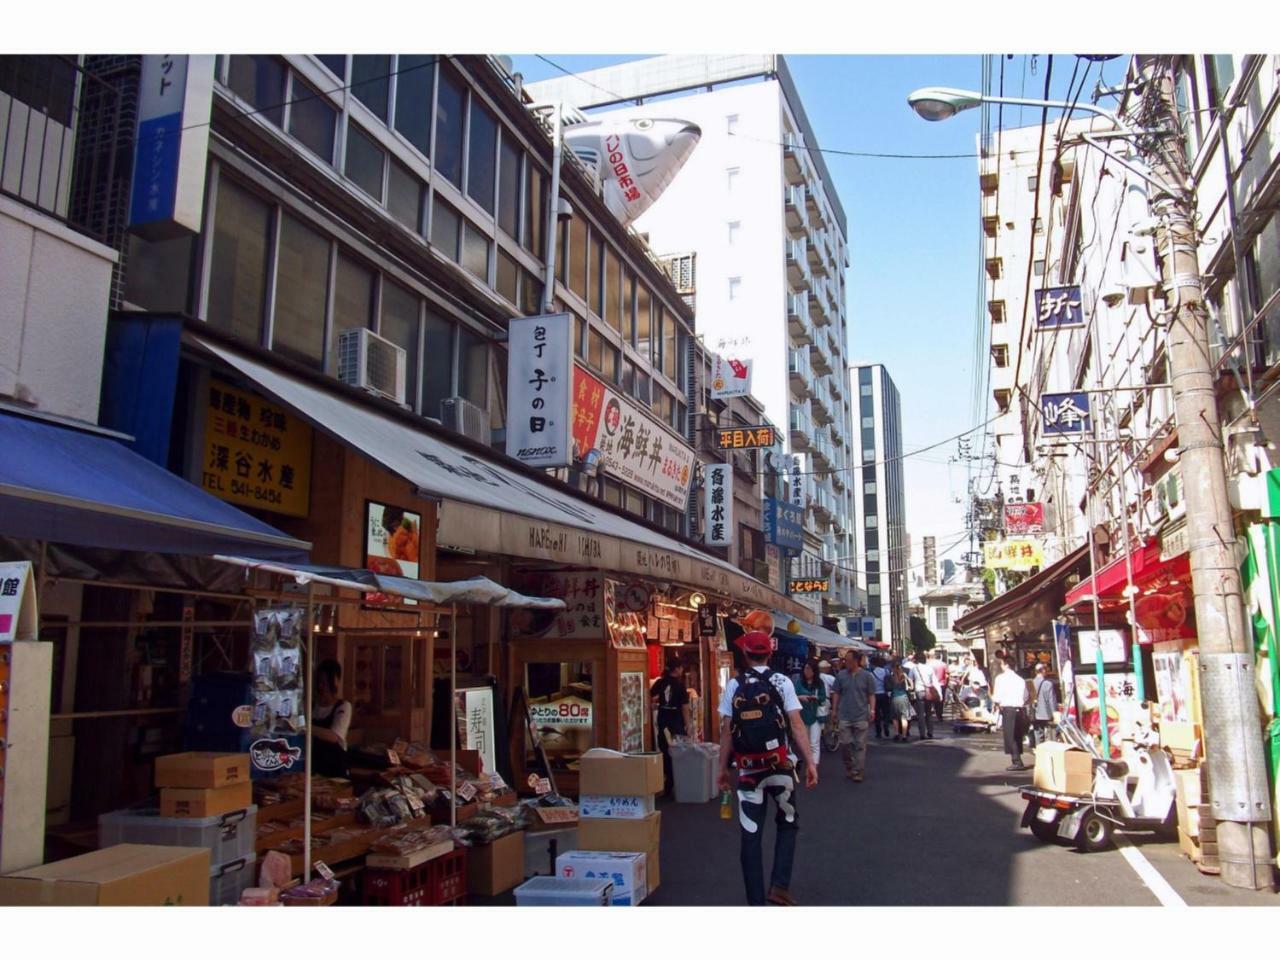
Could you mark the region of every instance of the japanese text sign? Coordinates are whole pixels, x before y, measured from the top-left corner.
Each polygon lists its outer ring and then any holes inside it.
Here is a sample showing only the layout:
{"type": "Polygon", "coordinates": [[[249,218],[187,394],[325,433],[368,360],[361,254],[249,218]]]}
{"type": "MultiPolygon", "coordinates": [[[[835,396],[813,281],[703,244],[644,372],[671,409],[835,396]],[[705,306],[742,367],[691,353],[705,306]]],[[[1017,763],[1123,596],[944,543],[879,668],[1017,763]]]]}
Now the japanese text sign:
{"type": "Polygon", "coordinates": [[[577,367],[573,373],[573,441],[580,457],[594,447],[604,455],[604,472],[682,511],[687,503],[695,456],[693,449],[679,441],[629,399],[620,395],[588,373],[577,367]]]}
{"type": "Polygon", "coordinates": [[[1013,536],[1044,533],[1044,503],[1032,502],[1023,503],[1006,503],[1004,507],[1004,518],[1005,534],[1013,536]]]}
{"type": "Polygon", "coordinates": [[[1080,391],[1076,392],[1043,395],[1041,401],[1043,432],[1047,435],[1085,434],[1091,432],[1092,428],[1089,397],[1087,392],[1080,391]]]}
{"type": "Polygon", "coordinates": [[[713,399],[722,399],[751,394],[752,374],[752,360],[725,359],[715,355],[712,361],[711,394],[713,399]]]}
{"type": "Polygon", "coordinates": [[[804,488],[805,463],[803,454],[792,454],[790,467],[789,490],[790,501],[792,505],[803,511],[806,507],[804,488]]]}
{"type": "Polygon", "coordinates": [[[0,563],[0,643],[37,640],[37,603],[32,574],[32,564],[28,561],[0,563]]]}
{"type": "Polygon", "coordinates": [[[1030,538],[1026,539],[1009,539],[983,543],[984,566],[989,569],[1004,569],[1024,572],[1029,571],[1034,567],[1042,567],[1044,562],[1043,543],[1039,539],[1030,538]]]}
{"type": "MultiPolygon", "coordinates": [[[[508,415],[506,448],[508,455],[528,465],[542,467],[571,466],[573,461],[572,427],[573,423],[573,357],[572,353],[573,319],[568,313],[513,319],[509,323],[508,346],[508,415]]],[[[579,451],[584,456],[589,448],[579,451]]]]}
{"type": "Polygon", "coordinates": [[[789,592],[793,594],[824,594],[830,592],[830,582],[828,578],[808,578],[806,579],[793,579],[789,581],[789,592]]]}
{"type": "Polygon", "coordinates": [[[705,468],[704,539],[707,545],[720,546],[727,546],[731,544],[734,537],[732,464],[708,464],[705,468]]]}
{"type": "Polygon", "coordinates": [[[1036,323],[1039,328],[1074,326],[1083,326],[1083,313],[1081,307],[1080,287],[1076,286],[1047,288],[1035,291],[1036,323]]]}
{"type": "Polygon", "coordinates": [[[312,440],[311,428],[280,408],[216,379],[212,379],[205,399],[204,459],[201,475],[201,488],[224,500],[287,515],[306,516],[309,510],[312,440]]]}
{"type": "Polygon", "coordinates": [[[764,503],[763,520],[766,543],[776,545],[790,552],[799,553],[803,546],[803,509],[788,502],[766,497],[764,503]]]}
{"type": "Polygon", "coordinates": [[[715,434],[715,444],[717,449],[722,450],[747,449],[773,446],[779,440],[773,426],[762,425],[760,426],[717,428],[715,434]]]}
{"type": "Polygon", "coordinates": [[[516,633],[523,637],[539,637],[561,639],[598,639],[606,636],[606,615],[604,589],[605,581],[595,573],[589,572],[572,573],[549,573],[533,576],[521,581],[521,588],[537,595],[562,599],[566,605],[564,610],[533,613],[522,611],[515,613],[516,633]]]}

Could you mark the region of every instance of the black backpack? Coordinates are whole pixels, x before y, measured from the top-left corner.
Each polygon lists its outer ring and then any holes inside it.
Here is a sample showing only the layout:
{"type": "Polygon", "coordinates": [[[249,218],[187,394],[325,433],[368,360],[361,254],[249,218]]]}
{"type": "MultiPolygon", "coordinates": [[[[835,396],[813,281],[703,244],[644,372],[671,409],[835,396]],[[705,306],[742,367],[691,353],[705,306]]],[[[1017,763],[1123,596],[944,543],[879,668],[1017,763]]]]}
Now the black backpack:
{"type": "Polygon", "coordinates": [[[749,771],[771,768],[789,769],[787,721],[781,694],[772,682],[774,671],[767,669],[762,672],[748,670],[737,675],[737,688],[732,699],[731,731],[733,751],[740,770],[749,771]]]}

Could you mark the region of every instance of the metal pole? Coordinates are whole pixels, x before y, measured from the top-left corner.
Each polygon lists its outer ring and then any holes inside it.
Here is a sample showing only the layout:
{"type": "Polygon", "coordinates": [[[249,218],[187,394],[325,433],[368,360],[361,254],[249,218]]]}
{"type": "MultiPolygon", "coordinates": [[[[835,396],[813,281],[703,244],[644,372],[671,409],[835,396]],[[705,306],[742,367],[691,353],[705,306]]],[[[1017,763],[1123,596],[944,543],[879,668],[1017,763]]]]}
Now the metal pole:
{"type": "Polygon", "coordinates": [[[456,761],[457,739],[456,700],[457,677],[456,662],[457,639],[456,634],[456,611],[457,607],[456,603],[450,606],[450,645],[451,649],[450,670],[450,684],[449,717],[451,798],[450,815],[451,826],[456,826],[457,806],[457,792],[456,761]]]}
{"type": "Polygon", "coordinates": [[[546,232],[545,243],[547,251],[544,274],[543,313],[548,314],[552,312],[554,302],[558,212],[563,150],[562,111],[561,106],[557,104],[553,119],[553,147],[551,179],[548,208],[546,215],[546,232]]]}
{"type": "Polygon", "coordinates": [[[313,689],[315,681],[314,658],[314,583],[308,581],[304,627],[306,638],[306,670],[303,675],[305,679],[305,737],[304,760],[304,860],[303,883],[310,882],[312,861],[311,830],[312,796],[312,723],[313,689]]]}
{"type": "MultiPolygon", "coordinates": [[[[1244,611],[1233,517],[1227,490],[1222,429],[1217,407],[1197,250],[1195,188],[1191,186],[1158,196],[1152,208],[1159,221],[1156,237],[1166,294],[1172,309],[1167,351],[1178,428],[1189,537],[1189,555],[1200,651],[1201,684],[1211,805],[1218,824],[1221,876],[1230,886],[1272,890],[1268,828],[1271,815],[1257,701],[1252,690],[1252,644],[1244,611]]],[[[1172,78],[1167,59],[1142,56],[1138,62],[1160,115],[1176,129],[1172,78]]],[[[1169,183],[1189,184],[1188,167],[1178,144],[1167,150],[1146,149],[1155,175],[1169,183]]]]}

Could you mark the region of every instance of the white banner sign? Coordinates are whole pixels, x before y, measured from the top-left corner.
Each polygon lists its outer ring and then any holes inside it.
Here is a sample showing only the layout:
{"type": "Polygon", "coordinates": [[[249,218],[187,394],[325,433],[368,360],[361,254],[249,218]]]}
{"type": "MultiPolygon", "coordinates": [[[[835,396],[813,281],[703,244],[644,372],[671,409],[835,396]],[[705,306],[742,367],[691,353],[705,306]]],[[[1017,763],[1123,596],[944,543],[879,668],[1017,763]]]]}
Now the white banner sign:
{"type": "Polygon", "coordinates": [[[506,452],[527,465],[542,467],[571,466],[573,457],[572,418],[573,383],[572,318],[568,313],[510,320],[509,326],[508,351],[508,412],[506,452]]]}
{"type": "Polygon", "coordinates": [[[488,688],[459,691],[459,698],[462,702],[458,705],[462,712],[462,737],[464,749],[480,751],[483,762],[483,769],[487,772],[497,771],[496,762],[494,727],[493,690],[488,688]]]}
{"type": "Polygon", "coordinates": [[[715,354],[713,358],[711,385],[711,394],[713,399],[722,399],[751,394],[752,370],[752,360],[725,359],[715,354]]]}
{"type": "Polygon", "coordinates": [[[705,468],[704,540],[707,545],[719,546],[729,546],[733,540],[733,488],[731,464],[707,464],[705,468]]]}
{"type": "Polygon", "coordinates": [[[803,454],[792,454],[790,466],[790,502],[795,506],[804,509],[806,505],[804,487],[805,463],[803,454]]]}
{"type": "Polygon", "coordinates": [[[32,574],[32,564],[28,561],[0,563],[0,644],[15,641],[32,641],[37,639],[37,605],[32,574]]]}
{"type": "Polygon", "coordinates": [[[554,729],[561,729],[575,727],[589,727],[592,723],[592,702],[570,695],[549,702],[533,704],[529,707],[532,720],[536,728],[550,727],[554,729]]]}

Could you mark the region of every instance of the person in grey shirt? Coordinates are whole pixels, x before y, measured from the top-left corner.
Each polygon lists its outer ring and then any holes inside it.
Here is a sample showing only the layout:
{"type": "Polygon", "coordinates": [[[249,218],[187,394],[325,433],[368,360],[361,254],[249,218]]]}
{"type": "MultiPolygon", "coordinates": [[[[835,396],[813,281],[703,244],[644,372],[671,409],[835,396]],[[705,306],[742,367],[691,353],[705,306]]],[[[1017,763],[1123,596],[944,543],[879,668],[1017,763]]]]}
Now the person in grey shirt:
{"type": "Polygon", "coordinates": [[[876,714],[876,695],[874,678],[863,668],[863,654],[849,650],[845,656],[846,667],[837,676],[832,689],[832,709],[837,718],[842,755],[848,778],[855,782],[862,782],[864,778],[868,729],[876,714]]]}
{"type": "Polygon", "coordinates": [[[1033,742],[1039,744],[1054,738],[1054,715],[1058,708],[1058,697],[1056,684],[1049,678],[1047,665],[1041,663],[1036,666],[1033,684],[1034,693],[1033,742]]]}

